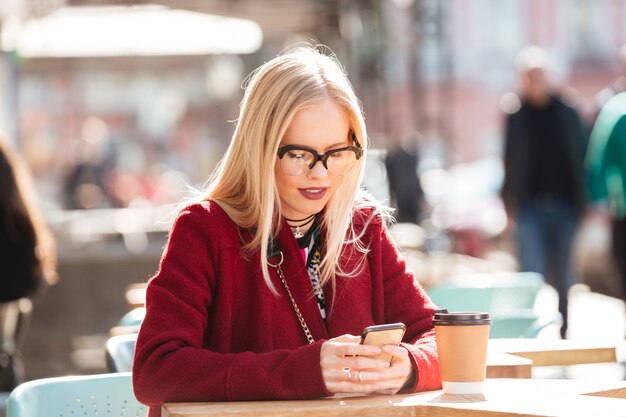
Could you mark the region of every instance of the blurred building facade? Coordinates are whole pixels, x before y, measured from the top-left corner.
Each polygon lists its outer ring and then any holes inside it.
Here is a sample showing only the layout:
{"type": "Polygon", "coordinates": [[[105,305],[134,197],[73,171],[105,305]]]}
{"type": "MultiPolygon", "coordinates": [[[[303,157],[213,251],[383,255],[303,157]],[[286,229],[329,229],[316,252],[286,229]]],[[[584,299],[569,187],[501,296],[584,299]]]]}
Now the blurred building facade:
{"type": "MultiPolygon", "coordinates": [[[[149,57],[96,57],[22,58],[19,49],[3,51],[3,127],[15,136],[34,169],[48,184],[40,184],[49,201],[62,205],[61,184],[78,157],[68,150],[77,147],[84,122],[95,116],[108,126],[108,143],[117,169],[111,179],[114,194],[117,180],[139,193],[149,193],[149,178],[135,179],[139,174],[171,168],[196,184],[206,178],[220,157],[230,136],[241,93],[239,83],[251,69],[292,42],[315,39],[330,45],[345,65],[363,102],[374,144],[384,146],[385,137],[419,129],[448,163],[466,161],[499,152],[499,97],[513,85],[513,56],[527,44],[538,44],[556,56],[555,71],[564,84],[576,88],[582,106],[591,106],[594,94],[606,84],[617,69],[616,52],[625,40],[623,18],[626,14],[626,2],[619,0],[534,1],[456,0],[442,2],[433,0],[275,1],[155,1],[170,8],[179,8],[258,21],[263,31],[263,45],[252,54],[149,57]],[[142,184],[129,184],[132,177],[142,184]]],[[[74,0],[15,0],[4,2],[2,26],[4,37],[17,18],[24,22],[41,18],[63,6],[119,5],[125,2],[74,0]]],[[[128,199],[117,196],[110,205],[126,204],[128,199]]]]}
{"type": "MultiPolygon", "coordinates": [[[[0,73],[2,130],[17,141],[38,176],[40,189],[51,207],[63,208],[63,183],[81,157],[77,153],[85,123],[97,117],[107,128],[107,137],[102,141],[112,161],[105,194],[113,194],[100,206],[126,206],[135,194],[149,201],[161,173],[175,172],[179,182],[203,183],[220,158],[232,133],[242,93],[241,81],[255,67],[291,43],[316,40],[330,46],[344,64],[362,100],[374,146],[385,147],[389,138],[420,130],[426,147],[446,164],[470,161],[501,152],[501,96],[514,85],[513,58],[518,51],[529,44],[541,45],[555,57],[554,74],[566,87],[572,100],[577,100],[584,114],[591,113],[595,94],[618,73],[617,52],[626,39],[626,0],[525,1],[413,0],[278,1],[172,0],[153,2],[168,7],[256,21],[264,36],[259,48],[248,53],[213,53],[189,55],[98,57],[25,57],[10,39],[17,29],[60,10],[61,6],[129,5],[136,2],[96,0],[6,0],[0,8],[3,46],[16,48],[2,51],[0,73]]],[[[225,44],[233,34],[224,33],[225,44]]],[[[163,28],[175,33],[177,27],[163,28]]]]}

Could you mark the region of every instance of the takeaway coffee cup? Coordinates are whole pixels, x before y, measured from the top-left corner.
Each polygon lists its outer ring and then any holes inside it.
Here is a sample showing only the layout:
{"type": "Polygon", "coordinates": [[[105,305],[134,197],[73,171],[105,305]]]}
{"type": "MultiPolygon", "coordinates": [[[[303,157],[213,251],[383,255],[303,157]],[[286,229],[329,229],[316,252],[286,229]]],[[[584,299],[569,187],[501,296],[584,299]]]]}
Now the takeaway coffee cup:
{"type": "Polygon", "coordinates": [[[491,320],[488,313],[466,312],[455,312],[439,311],[435,313],[433,322],[435,329],[440,371],[444,393],[451,394],[482,394],[484,390],[484,383],[486,376],[486,370],[487,350],[491,320]]]}

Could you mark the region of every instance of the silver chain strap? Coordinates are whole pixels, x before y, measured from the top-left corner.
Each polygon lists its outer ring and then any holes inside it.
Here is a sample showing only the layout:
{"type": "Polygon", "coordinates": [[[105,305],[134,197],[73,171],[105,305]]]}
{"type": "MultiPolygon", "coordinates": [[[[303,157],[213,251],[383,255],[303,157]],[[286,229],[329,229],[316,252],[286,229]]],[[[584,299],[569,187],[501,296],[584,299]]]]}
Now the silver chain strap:
{"type": "Polygon", "coordinates": [[[284,275],[280,266],[284,259],[282,251],[280,253],[280,261],[275,264],[267,263],[275,269],[286,291],[295,312],[306,337],[310,345],[315,342],[315,341],[307,325],[303,316],[300,311],[292,294],[286,280],[284,275]]]}

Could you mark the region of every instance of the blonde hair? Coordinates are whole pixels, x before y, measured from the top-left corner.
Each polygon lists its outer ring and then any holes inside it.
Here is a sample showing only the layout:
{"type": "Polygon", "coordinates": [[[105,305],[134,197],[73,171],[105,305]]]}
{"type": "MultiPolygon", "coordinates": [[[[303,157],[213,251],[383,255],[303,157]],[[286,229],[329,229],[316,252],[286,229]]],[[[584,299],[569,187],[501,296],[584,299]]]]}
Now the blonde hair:
{"type": "MultiPolygon", "coordinates": [[[[260,248],[261,269],[266,283],[272,291],[276,291],[270,279],[267,254],[270,241],[278,235],[281,225],[281,207],[274,172],[277,151],[284,134],[296,113],[303,108],[320,102],[328,96],[343,108],[349,122],[351,135],[365,151],[369,145],[360,104],[340,64],[331,57],[312,47],[297,47],[282,54],[261,66],[249,76],[236,127],[228,149],[209,182],[209,186],[202,198],[217,202],[239,227],[252,231],[253,239],[244,243],[244,252],[249,254],[260,248]]],[[[361,244],[351,222],[365,162],[365,152],[354,168],[345,175],[339,188],[327,205],[321,228],[325,231],[326,250],[321,262],[321,284],[331,281],[335,285],[335,275],[354,276],[363,265],[367,248],[361,244]],[[340,257],[354,254],[342,254],[342,247],[345,242],[354,243],[361,256],[352,271],[343,271],[340,265],[340,257]]]]}

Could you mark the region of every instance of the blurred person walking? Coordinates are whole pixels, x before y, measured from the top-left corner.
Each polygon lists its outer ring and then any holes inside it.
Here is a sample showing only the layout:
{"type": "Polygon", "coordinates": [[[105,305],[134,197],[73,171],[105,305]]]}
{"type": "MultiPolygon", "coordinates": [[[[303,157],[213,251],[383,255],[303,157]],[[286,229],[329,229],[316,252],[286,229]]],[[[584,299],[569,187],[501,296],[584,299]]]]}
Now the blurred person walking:
{"type": "Polygon", "coordinates": [[[112,206],[125,207],[126,203],[121,201],[113,196],[108,183],[113,175],[115,164],[115,160],[109,136],[109,128],[103,120],[95,117],[89,117],[83,123],[80,136],[73,145],[73,163],[64,181],[65,208],[69,210],[107,208],[112,206]]]}
{"type": "Polygon", "coordinates": [[[10,390],[23,379],[23,367],[19,348],[26,331],[30,311],[20,306],[17,300],[24,299],[35,301],[42,295],[47,287],[57,282],[56,265],[56,252],[53,237],[40,211],[29,171],[17,153],[10,149],[7,143],[0,139],[0,203],[0,319],[3,330],[0,334],[0,390],[10,390]]]}
{"type": "Polygon", "coordinates": [[[611,223],[612,234],[611,251],[615,265],[621,280],[622,290],[622,297],[626,302],[626,92],[622,92],[610,99],[602,109],[595,123],[591,135],[586,160],[586,165],[588,172],[588,184],[589,196],[593,209],[591,215],[607,223],[611,223]]]}
{"type": "Polygon", "coordinates": [[[547,282],[557,290],[559,297],[559,310],[563,317],[560,337],[566,338],[568,314],[568,290],[575,281],[571,261],[572,243],[583,212],[585,203],[584,180],[584,129],[580,118],[575,109],[564,103],[548,79],[547,68],[548,57],[545,51],[537,47],[530,47],[517,54],[516,63],[520,79],[519,106],[508,115],[506,122],[504,158],[504,168],[505,174],[502,195],[507,214],[514,224],[521,271],[533,271],[543,274],[547,282]]]}
{"type": "Polygon", "coordinates": [[[396,221],[401,222],[419,223],[421,215],[421,201],[423,197],[423,192],[416,172],[419,159],[417,147],[417,135],[411,134],[400,137],[388,152],[385,158],[385,163],[389,184],[390,196],[396,209],[395,216],[396,221]]]}

